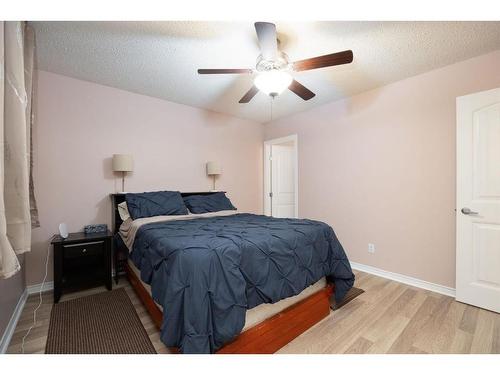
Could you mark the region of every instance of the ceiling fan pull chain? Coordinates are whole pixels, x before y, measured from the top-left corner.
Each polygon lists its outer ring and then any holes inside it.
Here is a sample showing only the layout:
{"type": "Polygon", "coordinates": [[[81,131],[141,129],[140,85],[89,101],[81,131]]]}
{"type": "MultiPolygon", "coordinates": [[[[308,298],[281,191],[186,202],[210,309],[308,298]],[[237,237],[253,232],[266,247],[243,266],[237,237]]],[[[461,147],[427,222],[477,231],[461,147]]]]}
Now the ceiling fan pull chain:
{"type": "Polygon", "coordinates": [[[273,105],[275,96],[270,95],[272,96],[270,96],[271,100],[271,111],[270,116],[271,114],[270,122],[272,122],[273,118],[273,105]]]}

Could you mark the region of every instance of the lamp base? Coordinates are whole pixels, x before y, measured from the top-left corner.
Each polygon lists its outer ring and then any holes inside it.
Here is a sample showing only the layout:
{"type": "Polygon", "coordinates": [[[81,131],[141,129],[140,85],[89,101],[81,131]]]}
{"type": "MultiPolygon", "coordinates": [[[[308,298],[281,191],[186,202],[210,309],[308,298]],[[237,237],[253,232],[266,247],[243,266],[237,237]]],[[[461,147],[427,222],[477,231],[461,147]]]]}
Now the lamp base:
{"type": "Polygon", "coordinates": [[[210,191],[217,191],[216,186],[216,179],[217,175],[213,174],[215,175],[212,175],[213,181],[213,189],[210,191]]]}

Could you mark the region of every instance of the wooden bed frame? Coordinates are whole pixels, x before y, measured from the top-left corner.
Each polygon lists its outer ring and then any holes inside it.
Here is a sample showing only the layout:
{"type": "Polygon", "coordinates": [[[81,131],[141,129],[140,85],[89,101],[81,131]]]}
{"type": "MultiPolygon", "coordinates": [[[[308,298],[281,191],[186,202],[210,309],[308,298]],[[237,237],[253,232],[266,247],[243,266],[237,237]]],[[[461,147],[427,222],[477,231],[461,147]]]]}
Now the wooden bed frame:
{"type": "MultiPolygon", "coordinates": [[[[270,354],[274,353],[314,325],[329,315],[330,309],[330,299],[334,291],[334,285],[327,285],[326,287],[269,318],[243,332],[232,341],[228,343],[218,350],[216,354],[270,354]]],[[[161,329],[163,314],[137,276],[127,264],[125,268],[128,280],[149,313],[156,326],[161,329]]],[[[113,206],[113,223],[114,231],[116,234],[122,221],[118,213],[117,205],[125,200],[125,194],[112,194],[113,206]]],[[[200,192],[198,193],[180,193],[184,196],[199,194],[205,195],[212,194],[211,192],[200,192]]],[[[177,348],[170,348],[177,353],[177,348]]]]}

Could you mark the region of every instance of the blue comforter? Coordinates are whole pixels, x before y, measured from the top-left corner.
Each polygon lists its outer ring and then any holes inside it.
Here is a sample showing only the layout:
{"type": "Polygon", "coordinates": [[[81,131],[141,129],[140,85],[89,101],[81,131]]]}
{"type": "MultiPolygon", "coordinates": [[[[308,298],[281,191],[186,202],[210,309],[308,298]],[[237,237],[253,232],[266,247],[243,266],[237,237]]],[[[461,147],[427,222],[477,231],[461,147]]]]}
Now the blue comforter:
{"type": "Polygon", "coordinates": [[[235,215],[153,223],[142,226],[137,232],[130,258],[141,272],[141,279],[151,285],[153,299],[165,309],[161,337],[166,346],[177,346],[184,353],[212,353],[238,335],[244,327],[246,310],[263,303],[273,303],[285,298],[296,295],[325,276],[335,284],[335,298],[339,301],[353,285],[354,277],[349,262],[343,249],[330,226],[318,221],[299,219],[282,219],[250,214],[235,214],[235,215]]]}

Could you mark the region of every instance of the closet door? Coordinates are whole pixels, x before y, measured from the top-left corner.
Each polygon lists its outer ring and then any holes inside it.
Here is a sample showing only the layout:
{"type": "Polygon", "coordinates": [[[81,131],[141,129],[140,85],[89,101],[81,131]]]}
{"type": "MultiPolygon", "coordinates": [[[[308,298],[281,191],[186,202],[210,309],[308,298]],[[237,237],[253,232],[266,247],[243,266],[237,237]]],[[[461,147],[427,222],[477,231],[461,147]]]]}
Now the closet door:
{"type": "Polygon", "coordinates": [[[457,98],[457,201],[456,300],[494,311],[500,312],[500,88],[457,98]]]}

